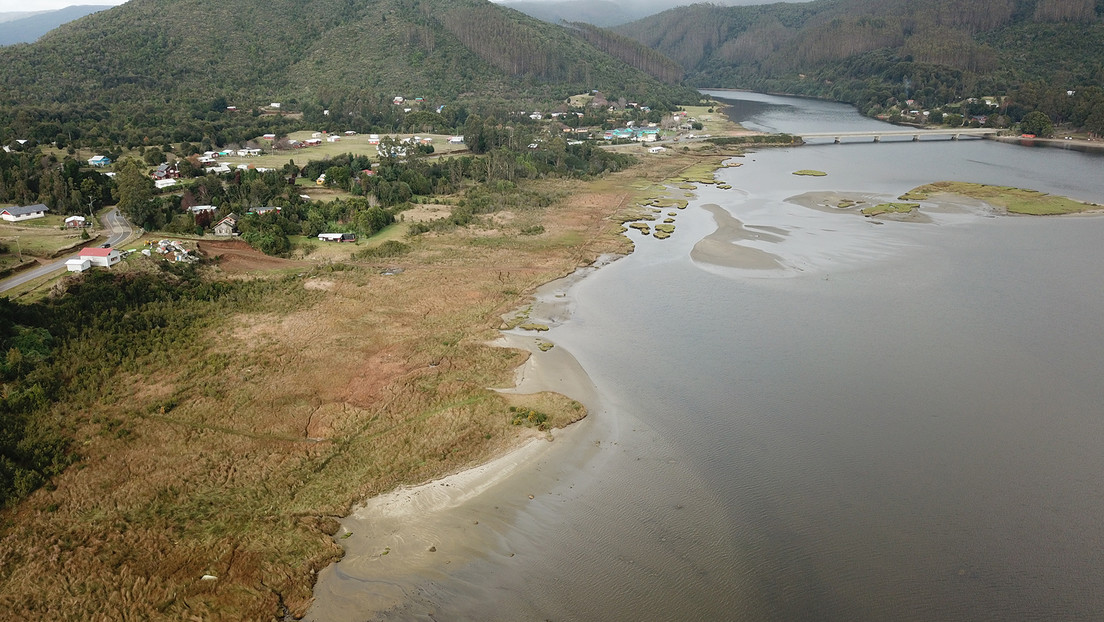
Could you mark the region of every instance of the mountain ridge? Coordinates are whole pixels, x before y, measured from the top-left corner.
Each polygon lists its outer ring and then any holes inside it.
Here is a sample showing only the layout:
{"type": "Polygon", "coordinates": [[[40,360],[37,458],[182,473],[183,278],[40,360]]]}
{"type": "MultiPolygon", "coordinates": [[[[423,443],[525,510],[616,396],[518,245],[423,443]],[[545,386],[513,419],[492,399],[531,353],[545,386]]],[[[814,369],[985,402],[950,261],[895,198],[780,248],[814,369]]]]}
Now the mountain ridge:
{"type": "Polygon", "coordinates": [[[56,29],[34,44],[0,49],[0,125],[19,131],[18,109],[31,121],[52,120],[63,127],[69,121],[88,129],[92,120],[118,125],[120,116],[133,128],[168,127],[196,114],[219,112],[209,105],[222,99],[247,111],[275,102],[326,107],[334,99],[370,102],[374,111],[396,96],[430,98],[439,105],[467,99],[510,101],[561,101],[572,94],[594,90],[669,107],[671,99],[693,97],[693,91],[669,86],[599,50],[567,30],[483,0],[312,0],[238,0],[233,3],[212,3],[201,0],[134,0],[56,29]]]}
{"type": "Polygon", "coordinates": [[[75,5],[56,10],[28,12],[24,15],[8,20],[0,20],[0,46],[4,46],[22,43],[31,43],[50,31],[62,25],[90,14],[112,8],[110,5],[75,5]]]}

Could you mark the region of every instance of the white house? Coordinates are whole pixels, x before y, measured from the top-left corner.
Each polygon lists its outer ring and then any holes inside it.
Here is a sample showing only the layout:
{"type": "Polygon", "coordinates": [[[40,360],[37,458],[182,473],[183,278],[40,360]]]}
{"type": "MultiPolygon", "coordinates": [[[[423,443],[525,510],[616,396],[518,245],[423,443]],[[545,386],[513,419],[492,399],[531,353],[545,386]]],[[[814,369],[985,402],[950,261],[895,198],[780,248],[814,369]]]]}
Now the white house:
{"type": "Polygon", "coordinates": [[[648,152],[651,153],[661,153],[667,150],[665,148],[661,146],[654,146],[656,147],[652,147],[648,148],[648,152]]]}
{"type": "Polygon", "coordinates": [[[98,167],[103,167],[111,164],[111,160],[106,156],[100,155],[96,155],[88,160],[88,165],[98,167]]]}
{"type": "Polygon", "coordinates": [[[65,226],[69,228],[80,228],[85,227],[87,223],[85,217],[77,215],[66,217],[64,222],[65,226]]]}
{"type": "Polygon", "coordinates": [[[79,256],[81,260],[88,260],[91,266],[109,267],[117,263],[121,260],[121,256],[118,250],[113,248],[100,248],[88,248],[82,249],[79,256]]]}
{"type": "Polygon", "coordinates": [[[65,264],[68,271],[73,272],[82,272],[90,268],[91,264],[90,260],[86,258],[74,258],[66,261],[65,264]]]}
{"type": "Polygon", "coordinates": [[[28,206],[17,206],[0,208],[0,218],[10,222],[14,222],[44,217],[49,208],[42,204],[36,204],[28,206]]]}
{"type": "Polygon", "coordinates": [[[154,184],[157,189],[162,189],[170,187],[178,183],[176,179],[170,179],[163,179],[155,180],[154,184]]]}
{"type": "Polygon", "coordinates": [[[198,214],[206,212],[213,212],[218,211],[216,207],[212,205],[196,205],[190,207],[189,210],[194,214],[198,214]]]}

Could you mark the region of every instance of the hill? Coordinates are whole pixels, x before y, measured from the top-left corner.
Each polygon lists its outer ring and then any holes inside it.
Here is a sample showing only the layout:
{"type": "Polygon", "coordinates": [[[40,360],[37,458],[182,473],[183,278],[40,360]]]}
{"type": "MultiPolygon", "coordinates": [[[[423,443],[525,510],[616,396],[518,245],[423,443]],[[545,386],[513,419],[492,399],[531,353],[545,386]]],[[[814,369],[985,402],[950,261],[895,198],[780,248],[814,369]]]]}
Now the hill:
{"type": "Polygon", "coordinates": [[[43,35],[59,26],[90,14],[112,7],[104,5],[78,5],[52,11],[38,12],[11,20],[0,21],[0,46],[33,42],[43,35]]]}
{"type": "MultiPolygon", "coordinates": [[[[933,107],[967,98],[1001,94],[1014,95],[1006,112],[1014,120],[1033,109],[1043,109],[1055,119],[1090,127],[1091,111],[1104,104],[1100,88],[1104,81],[1104,4],[1089,0],[886,0],[821,0],[811,3],[732,7],[700,4],[668,11],[614,29],[676,60],[685,69],[688,83],[698,86],[732,87],[824,97],[854,103],[864,112],[876,111],[891,102],[913,100],[915,106],[933,107]],[[1067,91],[1074,91],[1078,100],[1064,101],[1067,91]]],[[[1097,131],[1104,131],[1104,108],[1098,113],[1097,131]]]]}
{"type": "Polygon", "coordinates": [[[629,22],[671,7],[672,3],[666,3],[662,6],[640,8],[606,0],[567,0],[560,2],[522,1],[503,3],[504,5],[550,23],[573,22],[584,22],[603,27],[608,27],[629,22]]]}
{"type": "Polygon", "coordinates": [[[594,89],[664,108],[674,98],[695,97],[691,91],[672,88],[602,52],[565,29],[483,0],[317,0],[307,5],[298,0],[238,0],[230,4],[200,0],[135,0],[61,27],[34,44],[0,49],[0,137],[9,140],[47,122],[47,139],[91,130],[116,135],[139,131],[151,141],[187,139],[181,134],[212,133],[234,124],[224,118],[228,102],[243,111],[258,110],[274,101],[299,112],[336,108],[364,118],[387,116],[394,96],[425,98],[425,106],[481,101],[560,101],[572,94],[594,89]]]}

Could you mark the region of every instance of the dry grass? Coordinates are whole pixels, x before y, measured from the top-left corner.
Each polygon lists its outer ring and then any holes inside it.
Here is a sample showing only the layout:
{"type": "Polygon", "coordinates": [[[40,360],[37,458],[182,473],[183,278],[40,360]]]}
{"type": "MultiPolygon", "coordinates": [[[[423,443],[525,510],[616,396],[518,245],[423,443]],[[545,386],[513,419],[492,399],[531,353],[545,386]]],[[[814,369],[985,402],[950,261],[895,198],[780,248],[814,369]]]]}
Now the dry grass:
{"type": "Polygon", "coordinates": [[[309,605],[315,572],[342,555],[329,535],[352,503],[402,484],[419,482],[483,461],[536,432],[510,425],[509,407],[531,408],[550,415],[551,425],[563,425],[585,414],[579,405],[559,395],[511,396],[487,388],[509,385],[525,353],[487,346],[505,313],[524,304],[527,292],[604,254],[631,249],[613,215],[644,198],[690,164],[717,156],[681,156],[583,184],[565,180],[539,181],[541,191],[561,193],[568,198],[538,215],[545,233],[531,236],[480,233],[472,228],[409,240],[411,252],[388,261],[404,270],[388,276],[370,262],[339,270],[335,264],[267,259],[235,244],[201,243],[224,256],[213,278],[282,278],[287,290],[266,304],[270,312],[219,317],[206,336],[205,356],[193,359],[166,357],[138,375],[117,378],[109,398],[87,411],[59,413],[77,423],[74,436],[83,461],[0,519],[0,609],[11,619],[88,620],[240,620],[302,615],[309,605]]]}

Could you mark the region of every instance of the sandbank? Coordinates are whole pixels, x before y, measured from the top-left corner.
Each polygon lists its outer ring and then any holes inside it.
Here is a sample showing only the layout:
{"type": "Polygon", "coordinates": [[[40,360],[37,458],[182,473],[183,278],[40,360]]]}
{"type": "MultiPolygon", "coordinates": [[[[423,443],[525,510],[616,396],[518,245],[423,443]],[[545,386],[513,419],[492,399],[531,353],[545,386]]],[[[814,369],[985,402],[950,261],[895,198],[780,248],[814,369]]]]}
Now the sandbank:
{"type": "Polygon", "coordinates": [[[779,257],[763,250],[739,244],[739,242],[757,239],[770,242],[781,240],[780,236],[765,229],[759,232],[749,231],[744,224],[718,205],[710,203],[701,206],[712,214],[717,224],[716,231],[699,241],[693,248],[690,255],[694,261],[727,267],[757,270],[778,270],[784,267],[779,257]]]}

